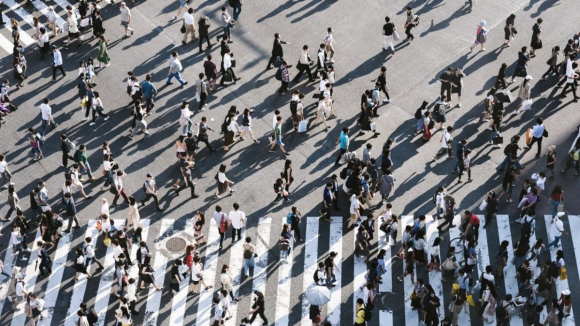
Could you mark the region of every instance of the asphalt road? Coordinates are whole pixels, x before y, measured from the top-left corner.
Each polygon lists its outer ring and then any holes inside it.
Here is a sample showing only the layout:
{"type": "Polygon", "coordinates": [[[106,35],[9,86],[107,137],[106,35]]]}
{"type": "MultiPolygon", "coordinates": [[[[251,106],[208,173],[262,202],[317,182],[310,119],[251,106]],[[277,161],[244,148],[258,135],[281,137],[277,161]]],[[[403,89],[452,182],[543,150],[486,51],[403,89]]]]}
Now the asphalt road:
{"type": "MultiPolygon", "coordinates": [[[[243,79],[216,91],[209,99],[209,109],[193,118],[198,123],[203,115],[212,120],[209,125],[217,129],[231,105],[255,109],[253,131],[261,143],[257,145],[248,140],[237,142],[230,151],[211,154],[202,144],[194,171],[199,198],[191,201],[167,193],[178,174],[175,157],[174,142],[180,132],[178,104],[187,99],[195,108],[193,83],[202,69],[204,55],[197,52],[197,42],[181,46],[180,22],[172,20],[178,5],[176,1],[142,1],[137,7],[132,7],[134,36],[124,39],[117,5],[102,3],[112,67],[97,70],[96,84],[111,120],[91,126],[84,122],[76,94],[76,70],[80,61],[97,55],[94,39],[78,49],[62,50],[67,77],[51,81],[50,60],[39,61],[37,52],[26,51],[29,76],[21,90],[11,89],[10,94],[20,108],[3,127],[0,151],[6,154],[24,209],[28,208],[28,194],[39,179],[45,179],[53,201],[57,203],[64,170],[59,167],[61,161],[59,134],[65,133],[79,144],[87,144],[94,175],[101,176],[99,148],[103,141],[108,141],[116,159],[127,174],[125,185],[128,193],[141,197],[141,186],[147,172],[155,175],[161,189],[163,213],[157,213],[151,205],[141,210],[141,218],[151,220],[150,235],[159,235],[160,220],[171,217],[181,229],[196,210],[212,212],[217,203],[228,212],[235,201],[248,216],[249,233],[254,234],[261,217],[281,218],[289,212],[290,204],[271,204],[275,196],[271,186],[283,168],[285,155],[266,151],[273,110],[280,109],[285,120],[289,115],[290,91],[285,97],[275,93],[280,84],[274,79],[274,70],[265,71],[274,33],[278,32],[289,45],[284,45],[285,57],[292,65],[297,61],[302,44],[309,44],[312,58],[329,25],[334,28],[336,41],[334,97],[337,119],[329,120],[330,130],[317,126],[304,134],[296,133],[285,123],[284,140],[294,168],[293,202],[305,216],[316,216],[322,199],[322,186],[337,169],[333,163],[338,150],[335,143],[342,128],[349,125],[353,131],[351,146],[360,155],[366,142],[373,144],[373,157],[379,157],[379,150],[388,137],[394,140],[393,157],[397,187],[391,200],[395,211],[405,216],[433,213],[432,194],[439,185],[445,186],[453,193],[461,210],[475,208],[487,191],[500,189],[501,177],[494,169],[503,159],[503,151],[485,144],[490,134],[478,120],[486,92],[493,84],[501,63],[507,63],[511,75],[520,46],[529,45],[532,25],[538,17],[543,17],[542,36],[545,45],[527,67],[532,80],[533,109],[521,115],[508,117],[503,139],[522,133],[541,115],[551,135],[544,142],[544,149],[554,143],[558,148],[558,169],[562,167],[566,152],[575,136],[579,119],[573,115],[578,106],[569,96],[564,101],[554,97],[555,77],[540,82],[552,46],[564,44],[577,30],[567,13],[578,11],[580,4],[560,1],[478,1],[471,12],[463,2],[432,1],[392,2],[320,1],[247,1],[233,31],[231,48],[237,60],[236,74],[243,79]],[[457,184],[451,161],[429,162],[439,147],[439,132],[425,145],[414,133],[414,112],[423,100],[434,102],[439,94],[438,76],[449,66],[461,68],[466,74],[462,108],[455,108],[447,115],[448,123],[455,127],[454,139],[467,139],[472,150],[472,183],[457,184]],[[155,113],[148,120],[152,137],[144,140],[140,134],[131,141],[127,136],[131,121],[124,80],[129,69],[141,79],[150,72],[159,91],[155,113]],[[377,123],[381,135],[377,138],[356,136],[359,100],[363,90],[370,89],[381,65],[386,65],[392,103],[380,107],[377,123]],[[394,58],[382,51],[381,28],[385,14],[390,16],[403,37],[404,9],[409,4],[422,19],[412,42],[399,44],[394,58]],[[43,161],[33,162],[25,132],[30,127],[39,127],[38,106],[46,95],[50,98],[58,129],[48,134],[43,161]],[[179,52],[184,67],[183,78],[190,83],[184,87],[164,85],[171,51],[179,52]],[[220,163],[228,164],[228,177],[235,182],[235,194],[214,200],[215,182],[213,178],[220,163]],[[469,52],[478,22],[483,19],[487,21],[488,39],[485,52],[469,52]],[[504,20],[514,12],[519,33],[510,48],[502,48],[504,20]]],[[[111,194],[99,192],[100,180],[86,186],[93,198],[79,203],[81,223],[85,224],[97,215],[101,195],[113,200],[111,194]]],[[[211,33],[212,43],[219,33],[219,9],[224,2],[193,1],[197,20],[202,13],[212,19],[211,33]]],[[[518,178],[518,182],[543,168],[546,158],[534,159],[534,151],[525,151],[520,161],[527,166],[518,178]]],[[[577,193],[580,189],[569,172],[546,184],[546,193],[556,184],[562,185],[566,193],[577,193]]],[[[302,283],[303,248],[297,247],[292,282],[302,283]]],[[[310,105],[318,83],[301,82],[290,87],[301,89],[310,105]]],[[[343,316],[350,316],[352,284],[343,284],[343,316]]],[[[1,60],[2,77],[12,81],[11,56],[7,55],[1,60]]],[[[349,257],[354,234],[344,232],[343,257],[349,257]]],[[[566,211],[572,214],[579,211],[579,203],[571,199],[566,201],[566,211]]],[[[276,296],[276,280],[267,283],[266,298],[276,296]]],[[[67,312],[68,301],[57,302],[55,317],[67,312]]],[[[515,205],[501,204],[500,213],[515,214],[515,205]]],[[[213,147],[223,145],[217,132],[209,135],[213,147]]],[[[127,210],[123,207],[113,210],[113,218],[124,218],[127,210]]],[[[292,287],[292,304],[298,302],[301,287],[292,287]]],[[[538,213],[550,213],[544,196],[538,213]]],[[[229,251],[219,257],[220,265],[230,260],[229,251]]],[[[328,243],[328,232],[320,232],[320,243],[328,243]]],[[[36,288],[45,292],[47,281],[38,281],[36,288]]],[[[498,243],[497,234],[488,234],[489,243],[498,243]]],[[[573,243],[566,239],[563,250],[569,253],[573,243]]],[[[212,47],[213,58],[219,58],[219,47],[212,47]]],[[[295,324],[300,316],[293,309],[291,320],[295,324]]],[[[9,30],[3,27],[0,33],[10,40],[9,30]]],[[[3,10],[8,17],[17,17],[13,11],[3,10]]],[[[61,46],[63,37],[59,35],[54,44],[61,46]]],[[[243,287],[242,295],[250,294],[250,288],[243,287]]],[[[510,113],[517,104],[511,104],[505,111],[510,113]]],[[[0,201],[3,205],[7,194],[3,191],[0,201]]],[[[315,111],[310,107],[307,111],[312,119],[315,111]]],[[[169,325],[169,319],[160,320],[159,324],[169,325]]],[[[577,279],[577,271],[571,270],[569,274],[577,279]]],[[[517,94],[516,83],[509,87],[517,94]]],[[[5,230],[2,242],[9,241],[5,230]]],[[[272,235],[280,231],[275,225],[272,235]]],[[[242,307],[250,306],[247,298],[242,307]]],[[[77,237],[71,245],[80,243],[77,237]]]]}

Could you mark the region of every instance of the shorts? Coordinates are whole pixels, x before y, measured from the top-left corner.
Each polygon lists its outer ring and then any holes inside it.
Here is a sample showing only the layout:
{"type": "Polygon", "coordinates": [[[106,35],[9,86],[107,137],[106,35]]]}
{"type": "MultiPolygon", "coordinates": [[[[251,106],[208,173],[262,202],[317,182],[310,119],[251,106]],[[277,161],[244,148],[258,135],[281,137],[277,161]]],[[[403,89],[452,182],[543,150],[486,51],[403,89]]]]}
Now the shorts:
{"type": "Polygon", "coordinates": [[[19,303],[24,301],[24,296],[16,296],[13,300],[15,301],[13,302],[19,303]]]}
{"type": "Polygon", "coordinates": [[[285,145],[283,144],[281,138],[277,138],[276,141],[278,145],[283,146],[285,145]]]}
{"type": "Polygon", "coordinates": [[[69,31],[68,33],[68,37],[71,38],[75,38],[79,37],[78,32],[74,33],[69,31]]]}
{"type": "Polygon", "coordinates": [[[512,191],[512,187],[510,186],[509,188],[504,185],[502,185],[502,190],[508,194],[511,195],[512,191]],[[509,189],[506,189],[507,188],[509,189]]]}
{"type": "Polygon", "coordinates": [[[187,5],[186,1],[180,0],[180,7],[186,7],[187,5]]]}
{"type": "Polygon", "coordinates": [[[180,288],[180,284],[178,283],[170,283],[171,289],[176,292],[179,292],[180,288]]]}
{"type": "Polygon", "coordinates": [[[192,280],[190,280],[190,284],[198,285],[200,283],[199,279],[198,281],[192,280]]]}
{"type": "Polygon", "coordinates": [[[129,22],[127,21],[121,21],[121,25],[125,27],[126,29],[129,25],[129,22]]]}
{"type": "Polygon", "coordinates": [[[247,131],[251,131],[251,126],[242,126],[242,128],[241,126],[242,130],[247,131]]]}
{"type": "Polygon", "coordinates": [[[355,222],[357,218],[356,214],[350,214],[350,219],[355,220],[355,222]]]}

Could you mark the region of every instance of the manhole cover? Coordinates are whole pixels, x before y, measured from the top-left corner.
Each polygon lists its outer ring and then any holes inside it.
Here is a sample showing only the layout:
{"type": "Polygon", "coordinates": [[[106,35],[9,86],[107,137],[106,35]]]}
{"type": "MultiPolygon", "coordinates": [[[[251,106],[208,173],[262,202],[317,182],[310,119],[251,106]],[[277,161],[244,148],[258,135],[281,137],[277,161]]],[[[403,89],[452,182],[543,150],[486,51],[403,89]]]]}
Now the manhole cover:
{"type": "Polygon", "coordinates": [[[181,252],[186,248],[186,244],[187,244],[185,240],[181,238],[170,238],[166,243],[166,247],[169,251],[176,252],[181,252]]]}

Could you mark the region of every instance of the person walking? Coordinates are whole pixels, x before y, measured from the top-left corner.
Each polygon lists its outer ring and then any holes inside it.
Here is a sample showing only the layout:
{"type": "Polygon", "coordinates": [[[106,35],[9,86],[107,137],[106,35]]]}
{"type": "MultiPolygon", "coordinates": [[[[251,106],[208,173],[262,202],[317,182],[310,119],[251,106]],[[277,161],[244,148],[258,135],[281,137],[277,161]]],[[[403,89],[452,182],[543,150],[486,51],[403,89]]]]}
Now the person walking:
{"type": "Polygon", "coordinates": [[[275,153],[274,148],[276,144],[279,145],[280,149],[284,154],[288,156],[291,154],[284,150],[284,143],[282,143],[282,133],[281,131],[282,119],[281,115],[276,118],[276,123],[274,128],[275,134],[275,142],[272,142],[271,147],[270,145],[269,153],[275,153]]]}
{"type": "MultiPolygon", "coordinates": [[[[96,124],[97,115],[104,117],[104,121],[105,121],[109,120],[110,116],[106,114],[103,113],[104,110],[102,101],[101,101],[99,92],[95,91],[94,93],[94,97],[92,102],[93,108],[92,117],[92,121],[88,125],[92,126],[96,124]]],[[[85,145],[80,145],[83,146],[85,145]]]]}
{"type": "MultiPolygon", "coordinates": [[[[233,19],[236,21],[237,21],[242,10],[243,2],[244,4],[243,0],[233,0],[233,19]]],[[[232,2],[230,2],[230,4],[231,6],[232,2]]]]}
{"type": "Polygon", "coordinates": [[[108,53],[107,46],[108,48],[108,43],[103,34],[98,35],[98,43],[99,51],[97,57],[98,64],[94,67],[97,68],[103,67],[105,68],[111,66],[110,62],[111,60],[108,53]]]}
{"type": "Polygon", "coordinates": [[[578,68],[578,63],[576,62],[572,62],[570,70],[567,66],[566,71],[566,84],[563,89],[561,93],[561,97],[564,98],[566,97],[566,90],[570,87],[574,96],[574,101],[577,102],[580,97],[578,97],[576,91],[577,87],[576,85],[579,78],[579,74],[576,73],[576,69],[578,68]]]}
{"type": "Polygon", "coordinates": [[[313,63],[308,54],[308,49],[309,49],[308,45],[304,45],[297,65],[297,69],[299,70],[298,74],[291,80],[296,84],[298,83],[300,78],[305,71],[309,77],[309,81],[312,82],[315,80],[312,75],[310,67],[310,64],[313,63]]]}
{"type": "Polygon", "coordinates": [[[131,140],[132,140],[134,136],[138,133],[139,130],[142,130],[144,134],[144,138],[148,138],[152,136],[151,135],[148,131],[147,127],[148,125],[146,120],[145,119],[146,113],[142,106],[140,104],[139,106],[135,108],[135,125],[128,136],[131,140]]]}
{"type": "Polygon", "coordinates": [[[534,143],[537,143],[537,151],[536,158],[539,158],[541,154],[541,150],[542,142],[543,137],[548,134],[546,129],[544,125],[543,124],[543,119],[541,118],[537,118],[536,123],[536,125],[532,128],[531,132],[532,138],[530,144],[527,145],[528,149],[531,149],[534,143]]]}
{"type": "Polygon", "coordinates": [[[251,137],[255,144],[259,144],[260,142],[255,138],[253,133],[251,129],[252,121],[251,115],[254,111],[247,108],[246,108],[243,113],[242,118],[243,116],[241,131],[239,135],[241,140],[245,140],[244,135],[247,131],[249,133],[251,137]]]}
{"type": "Polygon", "coordinates": [[[125,174],[122,170],[118,170],[114,179],[114,186],[111,187],[111,191],[115,196],[111,205],[113,207],[117,206],[117,200],[118,200],[121,195],[125,201],[126,204],[129,205],[129,200],[124,188],[122,178],[125,174]]]}
{"type": "Polygon", "coordinates": [[[195,41],[196,40],[196,36],[195,21],[193,14],[194,13],[194,9],[193,8],[189,8],[187,12],[183,15],[182,19],[183,23],[183,27],[185,27],[185,33],[183,33],[183,37],[182,44],[184,45],[186,44],[188,35],[191,34],[191,42],[195,41]]]}
{"type": "Polygon", "coordinates": [[[186,13],[189,8],[187,5],[188,0],[178,0],[180,4],[179,3],[179,8],[177,13],[174,17],[173,15],[173,19],[177,19],[179,15],[180,15],[182,10],[186,10],[186,13]]]}
{"type": "Polygon", "coordinates": [[[134,196],[130,196],[129,199],[129,211],[127,216],[125,225],[124,230],[127,231],[131,226],[133,229],[137,229],[138,227],[142,228],[143,226],[141,222],[140,221],[140,216],[136,202],[136,200],[134,196]]]}
{"type": "Polygon", "coordinates": [[[105,33],[105,29],[103,27],[103,22],[101,14],[100,9],[97,9],[96,3],[92,3],[94,4],[94,8],[92,14],[92,20],[93,36],[96,38],[105,33]]]}
{"type": "Polygon", "coordinates": [[[63,61],[62,56],[60,52],[54,44],[50,46],[50,47],[53,53],[53,68],[52,66],[53,74],[53,81],[56,81],[56,73],[57,69],[62,73],[63,77],[66,77],[66,73],[62,65],[63,65],[63,61]]]}
{"type": "Polygon", "coordinates": [[[246,218],[245,213],[239,210],[239,204],[234,202],[233,206],[233,210],[229,212],[228,218],[228,222],[232,225],[232,243],[236,241],[236,233],[239,241],[241,238],[242,230],[245,226],[246,222],[246,218]]]}
{"type": "Polygon", "coordinates": [[[230,188],[231,187],[229,186],[234,184],[234,182],[229,180],[225,175],[226,169],[227,166],[225,164],[221,164],[218,172],[216,175],[216,181],[218,182],[218,186],[216,191],[214,195],[217,198],[221,198],[220,195],[222,193],[226,190],[229,190],[230,194],[233,194],[235,190],[230,188]]]}
{"type": "Polygon", "coordinates": [[[77,21],[78,17],[77,16],[72,9],[71,7],[70,11],[67,7],[67,17],[66,22],[68,25],[68,37],[66,42],[64,46],[63,45],[64,49],[68,49],[74,37],[79,41],[78,47],[82,46],[82,41],[84,37],[80,31],[78,29],[77,21]]]}
{"type": "Polygon", "coordinates": [[[348,135],[349,131],[349,127],[344,127],[340,134],[338,139],[335,145],[339,145],[339,153],[335,161],[335,165],[339,165],[340,160],[341,160],[343,155],[348,152],[349,142],[350,144],[350,139],[348,135]]]}
{"type": "Polygon", "coordinates": [[[66,233],[70,232],[73,222],[74,220],[75,226],[72,228],[76,229],[80,228],[79,221],[76,215],[77,213],[76,205],[72,196],[70,192],[67,192],[64,196],[64,201],[66,212],[69,217],[67,229],[62,231],[66,233]]]}
{"type": "Polygon", "coordinates": [[[481,48],[480,51],[485,51],[485,43],[487,39],[487,30],[485,29],[486,21],[482,19],[478,25],[478,26],[476,34],[476,38],[474,43],[470,48],[470,52],[472,52],[474,47],[479,44],[480,44],[481,48]]]}
{"type": "Polygon", "coordinates": [[[121,24],[124,28],[125,35],[124,38],[126,38],[133,35],[134,33],[133,29],[129,27],[131,20],[132,16],[131,15],[130,9],[127,7],[125,2],[121,2],[120,4],[121,20],[121,24]]]}
{"type": "Polygon", "coordinates": [[[558,59],[560,48],[559,46],[554,46],[556,47],[552,48],[552,53],[550,58],[547,62],[547,63],[549,67],[547,71],[542,75],[541,80],[546,80],[548,75],[552,72],[554,72],[558,78],[560,76],[559,69],[559,63],[558,59]]]}
{"type": "Polygon", "coordinates": [[[396,29],[395,25],[391,22],[390,16],[386,16],[385,18],[385,22],[387,22],[383,25],[382,32],[383,36],[384,34],[383,45],[383,51],[387,51],[387,48],[390,47],[391,49],[391,55],[394,56],[395,52],[395,48],[393,43],[394,39],[394,38],[393,34],[396,33],[396,29]]]}
{"type": "Polygon", "coordinates": [[[167,77],[166,85],[170,85],[173,84],[171,81],[174,76],[178,82],[183,86],[188,84],[188,82],[183,80],[180,75],[180,71],[181,72],[183,68],[178,55],[177,52],[173,51],[170,58],[170,65],[167,77]]]}
{"type": "MultiPolygon", "coordinates": [[[[222,36],[227,42],[232,43],[231,38],[230,28],[232,25],[232,19],[228,12],[227,11],[226,7],[222,7],[221,10],[221,14],[220,18],[221,18],[223,34],[222,36]]],[[[216,38],[219,43],[219,41],[220,37],[219,34],[216,38]]]]}
{"type": "Polygon", "coordinates": [[[38,256],[40,260],[40,264],[38,265],[39,277],[45,277],[43,276],[48,275],[52,274],[52,268],[51,270],[52,260],[49,254],[43,241],[38,241],[37,244],[39,254],[38,256]],[[45,273],[45,269],[47,270],[46,275],[45,273]]]}
{"type": "Polygon", "coordinates": [[[562,234],[569,235],[569,233],[564,230],[564,226],[562,220],[565,214],[564,212],[558,212],[556,216],[552,221],[552,226],[551,230],[550,235],[554,237],[554,241],[553,239],[547,246],[549,249],[553,246],[558,247],[560,247],[560,239],[562,235],[562,234]]]}
{"type": "Polygon", "coordinates": [[[95,250],[92,243],[93,239],[90,237],[86,237],[88,238],[85,238],[82,246],[82,250],[85,258],[85,266],[89,272],[93,262],[97,264],[98,266],[97,271],[103,270],[105,268],[95,256],[95,250]]]}
{"type": "Polygon", "coordinates": [[[81,248],[77,248],[75,252],[77,257],[75,261],[75,269],[76,271],[74,279],[75,282],[78,281],[79,272],[80,273],[87,275],[88,280],[89,279],[93,278],[91,273],[87,271],[87,268],[85,264],[85,258],[83,252],[81,248]]]}
{"type": "Polygon", "coordinates": [[[208,82],[208,86],[210,90],[214,91],[216,87],[217,77],[217,68],[215,64],[212,60],[212,56],[213,55],[209,54],[207,56],[207,60],[205,61],[203,65],[205,74],[207,78],[208,82]]]}
{"type": "Polygon", "coordinates": [[[151,174],[147,173],[146,178],[146,180],[143,185],[143,188],[145,192],[145,198],[139,202],[141,202],[141,207],[145,206],[145,203],[149,201],[152,197],[156,205],[156,210],[158,211],[162,211],[164,210],[160,208],[159,201],[157,191],[158,190],[157,185],[155,179],[151,174]]]}
{"type": "MultiPolygon", "coordinates": [[[[67,168],[68,166],[68,159],[73,159],[73,158],[70,153],[72,149],[73,151],[74,149],[74,144],[71,140],[70,141],[65,133],[60,136],[61,140],[62,161],[61,167],[67,168]]],[[[1,171],[1,166],[0,169],[1,171]]]]}
{"type": "Polygon", "coordinates": [[[514,26],[515,20],[515,14],[510,14],[510,15],[506,20],[505,26],[504,29],[504,41],[503,46],[505,46],[509,47],[510,45],[511,40],[513,39],[515,35],[515,31],[516,31],[514,26]]]}
{"type": "Polygon", "coordinates": [[[209,17],[208,17],[204,15],[200,19],[198,23],[199,39],[199,53],[203,52],[202,51],[202,45],[204,38],[207,42],[208,48],[209,50],[214,45],[210,42],[209,35],[210,21],[209,17]]]}
{"type": "Polygon", "coordinates": [[[265,301],[264,294],[256,290],[256,291],[252,292],[257,296],[251,309],[248,313],[252,315],[248,323],[249,325],[253,324],[254,321],[259,314],[260,317],[263,321],[263,326],[269,325],[268,321],[264,313],[265,313],[265,301]]]}
{"type": "Polygon", "coordinates": [[[206,101],[208,96],[208,81],[205,80],[205,76],[204,72],[199,74],[199,79],[197,80],[195,85],[196,89],[198,102],[199,102],[198,111],[204,111],[207,107],[206,101]]]}
{"type": "Polygon", "coordinates": [[[528,110],[532,107],[528,107],[524,108],[523,105],[524,101],[529,101],[531,98],[531,87],[530,82],[533,78],[529,75],[527,75],[522,82],[522,83],[519,88],[518,92],[518,96],[520,100],[516,110],[511,114],[516,115],[523,111],[528,110]]]}
{"type": "Polygon", "coordinates": [[[535,51],[542,48],[541,31],[541,25],[543,21],[543,19],[542,18],[538,18],[532,29],[533,31],[531,42],[531,46],[532,50],[530,51],[530,55],[532,58],[536,56],[535,51]]]}
{"type": "Polygon", "coordinates": [[[202,116],[200,124],[194,124],[198,126],[196,134],[197,139],[199,145],[199,142],[203,142],[209,148],[212,153],[216,151],[216,150],[212,148],[211,144],[209,142],[208,130],[214,132],[215,130],[210,127],[207,123],[207,118],[202,116]]]}
{"type": "MultiPolygon", "coordinates": [[[[282,44],[291,44],[291,43],[284,41],[281,40],[281,37],[279,33],[275,33],[274,36],[274,40],[273,47],[271,53],[271,57],[268,62],[266,70],[272,69],[272,65],[274,64],[277,59],[282,61],[284,56],[282,44]]],[[[287,68],[290,68],[291,66],[286,65],[287,68]]]]}
{"type": "Polygon", "coordinates": [[[516,68],[512,77],[510,84],[515,82],[517,76],[518,77],[526,77],[527,75],[527,63],[530,59],[530,54],[529,54],[526,46],[523,46],[519,52],[518,53],[518,58],[516,66],[516,68]]]}
{"type": "Polygon", "coordinates": [[[416,23],[417,19],[413,13],[412,14],[412,9],[409,5],[406,8],[406,22],[404,26],[406,35],[408,37],[403,41],[410,41],[414,40],[414,36],[411,32],[412,28],[416,26],[416,23]]]}
{"type": "MultiPolygon", "coordinates": [[[[280,94],[285,94],[288,90],[288,86],[290,82],[290,75],[293,73],[288,71],[289,66],[291,65],[288,65],[287,61],[284,60],[278,69],[279,69],[280,73],[280,76],[281,86],[278,92],[280,94]]],[[[266,69],[270,69],[272,68],[268,68],[266,69]]]]}
{"type": "Polygon", "coordinates": [[[229,47],[228,47],[223,57],[223,66],[224,72],[220,81],[220,86],[224,86],[226,75],[231,77],[234,82],[239,80],[242,78],[236,77],[236,76],[232,68],[234,66],[234,62],[232,58],[233,56],[229,47]]]}
{"type": "Polygon", "coordinates": [[[152,254],[151,253],[147,253],[144,259],[144,263],[141,266],[140,276],[141,282],[140,290],[142,290],[146,289],[145,287],[145,283],[150,284],[152,284],[157,291],[162,291],[164,287],[159,287],[156,283],[154,277],[154,270],[152,266],[151,265],[152,254]]]}
{"type": "Polygon", "coordinates": [[[191,170],[194,166],[194,162],[186,161],[184,167],[183,174],[182,176],[184,181],[181,187],[177,187],[175,184],[173,188],[175,191],[177,196],[179,196],[179,192],[185,188],[188,187],[190,188],[190,199],[194,199],[199,197],[199,196],[195,194],[195,183],[193,180],[193,176],[191,170]]]}

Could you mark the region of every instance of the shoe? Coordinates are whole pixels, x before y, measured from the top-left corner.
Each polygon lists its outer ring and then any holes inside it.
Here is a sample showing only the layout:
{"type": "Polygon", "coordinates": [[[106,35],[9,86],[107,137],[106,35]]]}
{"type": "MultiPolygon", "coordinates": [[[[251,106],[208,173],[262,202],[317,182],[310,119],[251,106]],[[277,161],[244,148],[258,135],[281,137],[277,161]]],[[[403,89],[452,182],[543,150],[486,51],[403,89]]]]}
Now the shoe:
{"type": "Polygon", "coordinates": [[[78,179],[80,182],[84,182],[85,181],[82,177],[78,179]]]}
{"type": "Polygon", "coordinates": [[[288,152],[283,153],[287,156],[288,156],[291,154],[288,152]]]}
{"type": "Polygon", "coordinates": [[[166,85],[171,85],[174,83],[172,82],[166,82],[166,85]]]}
{"type": "Polygon", "coordinates": [[[85,117],[81,120],[84,121],[88,120],[88,117],[85,117]]]}
{"type": "Polygon", "coordinates": [[[194,199],[200,197],[198,195],[194,195],[190,197],[194,199]]]}
{"type": "Polygon", "coordinates": [[[269,150],[269,153],[274,153],[276,151],[272,150],[269,150]]]}
{"type": "Polygon", "coordinates": [[[132,141],[133,137],[132,135],[128,135],[128,136],[132,141]]]}
{"type": "Polygon", "coordinates": [[[105,121],[109,120],[110,116],[106,116],[104,119],[104,121],[105,121]]]}
{"type": "Polygon", "coordinates": [[[94,178],[90,178],[89,181],[95,181],[97,180],[93,177],[94,178]]]}
{"type": "Polygon", "coordinates": [[[151,136],[151,134],[148,134],[143,137],[145,138],[150,138],[151,136]]]}
{"type": "Polygon", "coordinates": [[[158,211],[163,211],[163,209],[162,209],[158,207],[158,208],[155,209],[158,211]]]}
{"type": "Polygon", "coordinates": [[[189,84],[188,83],[187,81],[183,83],[182,86],[185,85],[189,84]]]}

